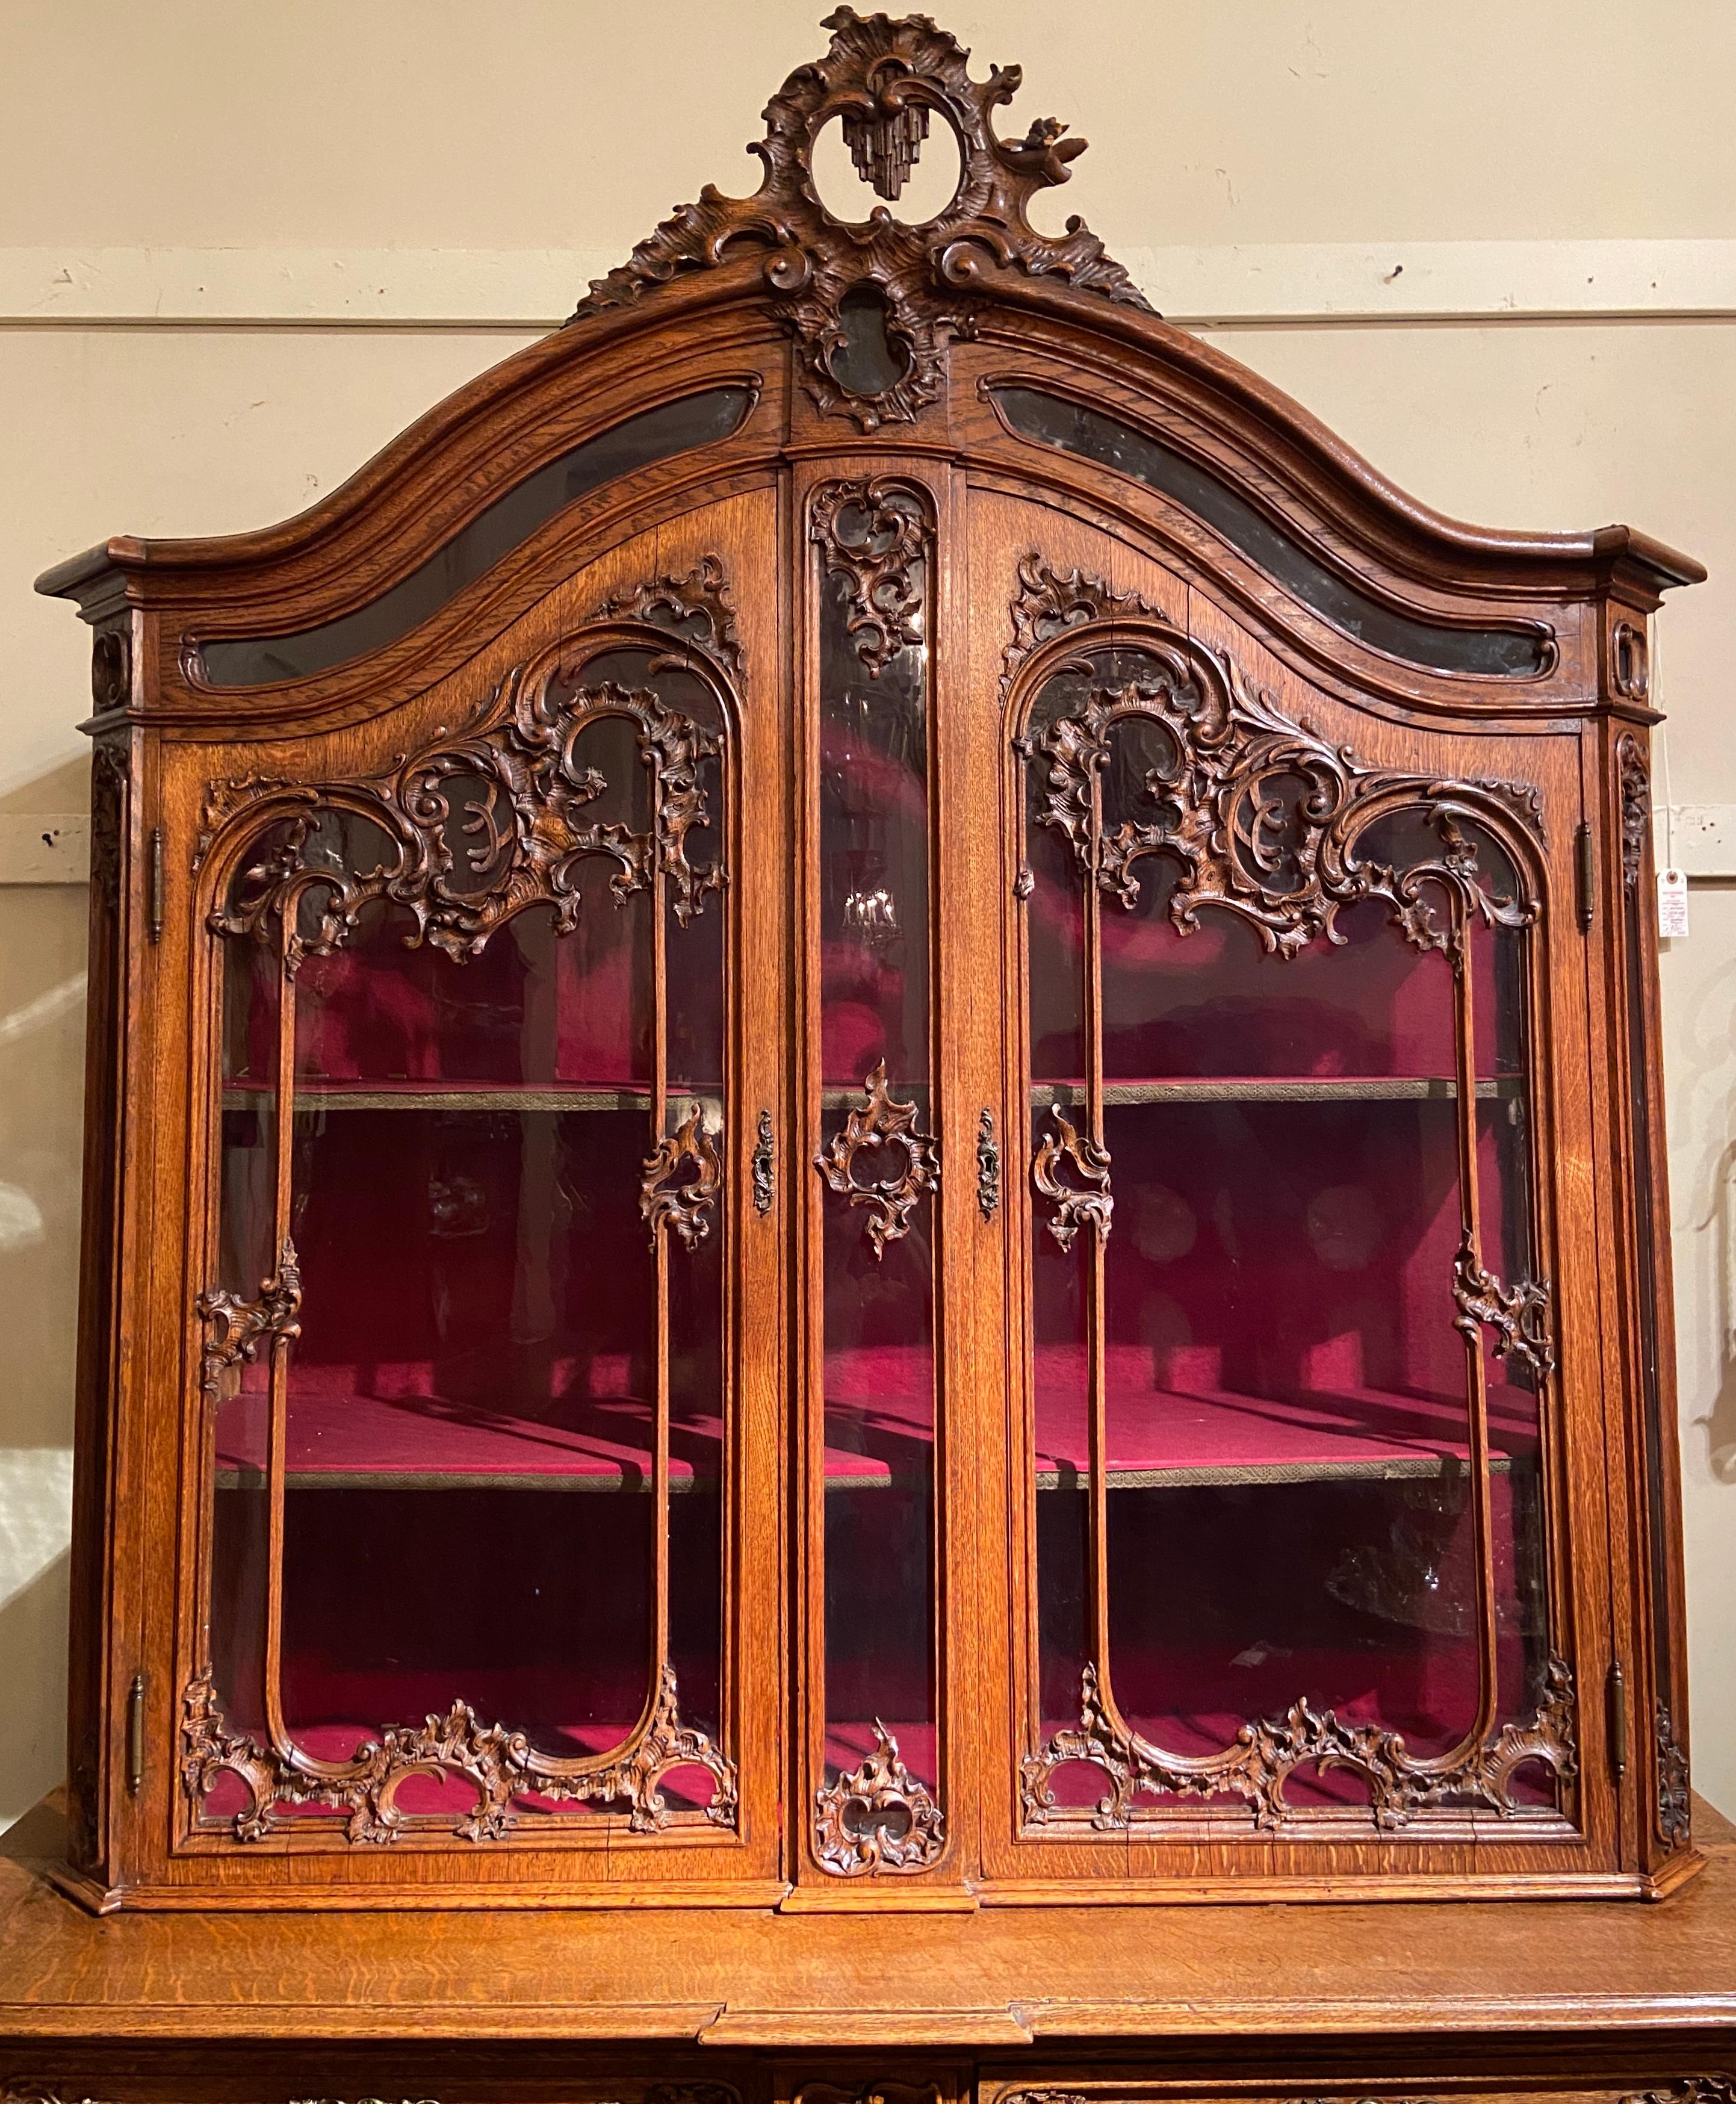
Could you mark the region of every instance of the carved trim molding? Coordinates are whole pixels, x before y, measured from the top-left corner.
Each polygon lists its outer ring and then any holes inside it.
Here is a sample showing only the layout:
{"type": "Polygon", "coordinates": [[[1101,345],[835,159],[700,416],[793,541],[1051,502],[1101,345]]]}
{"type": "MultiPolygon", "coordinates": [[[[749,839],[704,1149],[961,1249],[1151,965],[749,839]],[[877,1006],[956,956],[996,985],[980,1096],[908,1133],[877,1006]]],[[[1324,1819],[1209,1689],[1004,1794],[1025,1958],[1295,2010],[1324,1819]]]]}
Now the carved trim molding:
{"type": "Polygon", "coordinates": [[[814,494],[810,510],[810,539],[821,549],[826,574],[845,579],[846,626],[859,658],[872,676],[877,677],[899,649],[922,644],[924,635],[924,586],[920,568],[927,553],[929,527],[927,502],[921,492],[892,479],[872,478],[826,484],[814,494]]]}
{"type": "Polygon", "coordinates": [[[511,1800],[522,1793],[561,1800],[626,1804],[630,1832],[649,1834],[665,1829],[672,1818],[661,1785],[674,1768],[701,1768],[711,1776],[715,1790],[704,1815],[712,1825],[733,1828],[738,1798],[735,1766],[705,1735],[680,1723],[674,1670],[665,1664],[659,1673],[657,1696],[633,1735],[616,1753],[601,1760],[570,1763],[538,1754],[523,1734],[479,1723],[468,1704],[456,1701],[444,1717],[430,1714],[421,1727],[393,1726],[362,1745],[351,1762],[327,1764],[261,1746],[248,1733],[229,1730],[207,1668],[190,1680],[183,1697],[181,1776],[197,1820],[206,1797],[225,1772],[238,1776],[249,1792],[250,1804],[234,1817],[234,1836],[243,1843],[264,1839],[275,1829],[280,1803],[322,1805],[347,1814],[345,1836],[352,1844],[382,1844],[395,1840],[410,1822],[394,1802],[398,1788],[408,1776],[432,1772],[461,1775],[474,1785],[477,1802],[450,1830],[459,1838],[479,1842],[499,1839],[516,1824],[511,1800]]]}
{"type": "Polygon", "coordinates": [[[300,1336],[299,1314],[302,1297],[297,1255],[292,1239],[286,1234],[282,1241],[276,1272],[262,1282],[257,1299],[243,1300],[222,1287],[203,1291],[196,1298],[195,1309],[204,1327],[205,1342],[202,1357],[201,1389],[213,1402],[219,1398],[223,1374],[241,1363],[255,1363],[262,1341],[291,1341],[300,1336]]]}
{"type": "Polygon", "coordinates": [[[865,1080],[863,1106],[848,1111],[844,1126],[815,1157],[816,1166],[830,1189],[847,1197],[851,1206],[868,1208],[867,1233],[876,1261],[883,1258],[887,1244],[906,1236],[917,1202],[924,1192],[937,1191],[940,1179],[939,1148],[934,1139],[917,1130],[918,1107],[891,1097],[883,1059],[865,1080]],[[902,1148],[903,1162],[897,1173],[865,1184],[854,1174],[857,1157],[890,1144],[902,1148]]]}
{"type": "Polygon", "coordinates": [[[1069,179],[1069,165],[1087,146],[1053,118],[1039,118],[1017,143],[998,139],[990,118],[1021,86],[1021,69],[995,67],[982,83],[969,78],[967,51],[924,16],[861,17],[844,5],[824,20],[834,36],[826,56],[794,72],[766,106],[766,138],[751,146],[765,171],[759,189],[749,198],[727,198],[710,184],[637,246],[626,263],[593,283],[572,320],[636,302],[657,285],[757,248],[776,314],[795,337],[804,386],[822,412],[848,414],[866,431],[885,421],[908,422],[941,391],[946,342],[971,327],[975,291],[998,268],[1059,279],[1075,289],[1149,312],[1149,303],[1075,215],[1059,237],[1039,234],[1026,216],[1032,197],[1069,179]],[[812,143],[833,116],[841,117],[857,167],[883,198],[895,201],[936,115],[956,138],[962,162],[959,183],[946,207],[921,225],[906,225],[879,206],[860,224],[841,223],[821,203],[812,175],[812,143]],[[852,295],[879,301],[888,338],[905,363],[901,376],[875,394],[852,394],[839,379],[832,361],[847,342],[843,311],[852,295]]]}
{"type": "Polygon", "coordinates": [[[720,562],[710,557],[685,579],[661,578],[625,595],[646,617],[617,613],[568,638],[506,675],[472,729],[455,738],[443,733],[384,777],[315,784],[258,776],[214,782],[207,787],[194,866],[234,822],[277,808],[278,825],[267,834],[208,923],[215,932],[285,943],[287,969],[341,946],[367,907],[381,899],[408,909],[416,922],[412,942],[428,941],[461,962],[477,955],[504,923],[529,904],[550,905],[559,934],[578,925],[582,868],[594,857],[614,863],[609,889],[617,903],[661,880],[676,918],[685,925],[728,881],[721,861],[698,867],[689,858],[693,836],[713,823],[701,782],[702,764],[724,754],[725,737],[673,707],[654,689],[582,684],[588,661],[627,648],[650,653],[650,671],[685,671],[722,698],[728,689],[701,635],[690,637],[700,659],[670,653],[670,630],[654,625],[658,609],[676,608],[685,631],[703,627],[723,657],[734,644],[720,562]],[[622,822],[585,822],[585,813],[611,786],[587,756],[585,733],[608,717],[627,721],[652,782],[649,827],[639,833],[622,822]],[[364,874],[346,869],[318,831],[327,813],[367,822],[380,834],[378,866],[364,874]]]}
{"type": "Polygon", "coordinates": [[[667,1224],[688,1250],[695,1249],[710,1233],[710,1215],[722,1181],[721,1162],[714,1139],[705,1126],[702,1105],[695,1102],[688,1116],[643,1164],[640,1192],[640,1210],[655,1246],[659,1229],[667,1224]],[[690,1167],[693,1175],[682,1181],[673,1180],[690,1167]]]}
{"type": "Polygon", "coordinates": [[[1089,1225],[1100,1241],[1106,1241],[1111,1230],[1114,1201],[1111,1191],[1111,1157],[1107,1149],[1078,1130],[1058,1105],[1051,1105],[1050,1114],[1057,1132],[1044,1134],[1031,1163],[1032,1182],[1037,1192],[1055,1208],[1046,1225],[1062,1250],[1071,1249],[1080,1225],[1089,1225]],[[1084,1188],[1063,1183],[1057,1172],[1065,1161],[1084,1188]]]}
{"type": "Polygon", "coordinates": [[[875,1719],[875,1748],[856,1769],[815,1792],[815,1843],[820,1866],[832,1874],[844,1876],[924,1871],[940,1858],[945,1846],[945,1816],[924,1784],[913,1776],[901,1759],[896,1739],[875,1719]]]}
{"type": "Polygon", "coordinates": [[[1039,1753],[1027,1755],[1022,1763],[1022,1805],[1025,1825],[1040,1829],[1055,1816],[1053,1774],[1067,1762],[1087,1762],[1104,1770],[1110,1787],[1088,1819],[1095,1830],[1116,1830],[1133,1823],[1136,1792],[1203,1798],[1230,1791],[1248,1800],[1257,1829],[1273,1830],[1301,1816],[1284,1799],[1284,1779],[1300,1765],[1355,1772],[1369,1786],[1373,1823],[1382,1830],[1396,1830],[1425,1807],[1470,1802],[1507,1818],[1520,1810],[1509,1794],[1511,1776],[1525,1762],[1538,1761],[1564,1780],[1577,1773],[1574,1681],[1567,1662],[1551,1653],[1538,1709],[1529,1721],[1511,1723],[1451,1761],[1412,1758],[1401,1736],[1373,1724],[1352,1724],[1299,1700],[1283,1716],[1244,1724],[1232,1745],[1213,1755],[1172,1756],[1113,1718],[1102,1699],[1097,1667],[1088,1663],[1082,1674],[1080,1725],[1055,1734],[1039,1753]]]}
{"type": "Polygon", "coordinates": [[[1621,853],[1624,890],[1630,895],[1636,892],[1642,872],[1646,841],[1651,822],[1649,769],[1645,751],[1636,736],[1625,732],[1618,741],[1617,755],[1621,809],[1621,853]]]}
{"type": "Polygon", "coordinates": [[[1654,1740],[1658,1765],[1658,1812],[1659,1833],[1671,1847],[1685,1846],[1691,1838],[1692,1800],[1689,1758],[1679,1741],[1670,1707],[1661,1701],[1655,1708],[1654,1740]]]}

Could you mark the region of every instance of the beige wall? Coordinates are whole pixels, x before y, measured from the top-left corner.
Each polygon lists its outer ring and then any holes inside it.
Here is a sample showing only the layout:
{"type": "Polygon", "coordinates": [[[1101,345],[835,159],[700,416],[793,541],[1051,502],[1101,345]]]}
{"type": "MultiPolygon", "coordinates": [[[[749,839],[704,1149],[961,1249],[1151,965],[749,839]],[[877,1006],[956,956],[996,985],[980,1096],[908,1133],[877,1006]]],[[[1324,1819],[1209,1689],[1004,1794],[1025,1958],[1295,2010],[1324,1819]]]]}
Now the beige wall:
{"type": "MultiPolygon", "coordinates": [[[[65,885],[14,882],[44,818],[82,805],[86,636],[68,607],[32,597],[35,571],[112,532],[206,533],[265,524],[311,502],[451,386],[515,347],[702,181],[747,189],[759,109],[786,69],[818,51],[817,0],[648,0],[630,10],[580,0],[296,0],[273,10],[161,0],[150,7],[0,0],[0,1672],[16,1722],[0,1749],[0,1823],[59,1776],[82,1027],[82,899],[65,885]]],[[[1736,805],[1736,741],[1725,724],[1724,671],[1736,655],[1736,11],[1722,0],[1660,0],[1641,17],[1614,1],[1231,0],[1006,0],[940,11],[978,57],[1026,66],[1008,128],[1053,110],[1095,141],[1055,212],[1081,210],[1172,313],[1241,318],[1216,339],[1304,400],[1408,488],[1487,524],[1572,528],[1627,519],[1707,559],[1714,582],[1667,605],[1658,643],[1676,799],[1736,805]]],[[[1736,890],[1703,889],[1664,965],[1698,1783],[1736,1813],[1736,890]]]]}

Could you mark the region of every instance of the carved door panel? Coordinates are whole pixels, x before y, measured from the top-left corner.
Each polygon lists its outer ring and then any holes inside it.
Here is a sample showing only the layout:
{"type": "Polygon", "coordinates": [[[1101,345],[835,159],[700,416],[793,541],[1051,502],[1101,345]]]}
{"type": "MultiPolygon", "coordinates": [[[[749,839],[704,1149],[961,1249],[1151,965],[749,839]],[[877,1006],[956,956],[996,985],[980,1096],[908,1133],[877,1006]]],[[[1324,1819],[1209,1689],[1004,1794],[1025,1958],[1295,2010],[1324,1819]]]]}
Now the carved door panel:
{"type": "MultiPolygon", "coordinates": [[[[1574,992],[1547,936],[1580,807],[1572,749],[1486,745],[1467,769],[1449,736],[1311,686],[1186,579],[1050,510],[984,496],[973,515],[973,598],[1008,607],[998,646],[977,640],[973,684],[999,692],[1008,1088],[1005,1108],[1013,1657],[1006,1839],[987,1848],[990,1875],[1162,1874],[1164,1845],[1294,1843],[1285,1867],[1306,1875],[1306,1843],[1451,1839],[1577,1843],[1578,1730],[1560,1433],[1564,1410],[1548,1060],[1574,992]]],[[[1596,1438],[1595,1366],[1581,1407],[1596,1438]]]]}
{"type": "Polygon", "coordinates": [[[200,1299],[206,1415],[204,1620],[183,1718],[186,1848],[325,1845],[359,1857],[382,1842],[461,1852],[483,1843],[596,1851],[564,1878],[647,1875],[631,1852],[649,1848],[661,1878],[776,1869],[775,1507],[781,1339],[776,1308],[786,875],[772,493],[765,489],[666,525],[594,565],[374,738],[370,757],[214,785],[207,808],[219,1117],[208,1288],[200,1299]]]}

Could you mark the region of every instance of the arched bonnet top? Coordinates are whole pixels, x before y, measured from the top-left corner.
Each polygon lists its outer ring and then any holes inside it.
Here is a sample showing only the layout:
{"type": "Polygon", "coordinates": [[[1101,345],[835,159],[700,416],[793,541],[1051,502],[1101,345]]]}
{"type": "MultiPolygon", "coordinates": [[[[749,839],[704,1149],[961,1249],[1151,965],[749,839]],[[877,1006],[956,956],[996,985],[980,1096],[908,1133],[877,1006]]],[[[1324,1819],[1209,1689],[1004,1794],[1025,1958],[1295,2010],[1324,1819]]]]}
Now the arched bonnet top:
{"type": "MultiPolygon", "coordinates": [[[[276,713],[262,689],[296,687],[404,635],[434,608],[554,532],[550,521],[634,469],[665,461],[671,484],[764,471],[795,450],[894,446],[1044,475],[1067,472],[1133,482],[1191,515],[1350,639],[1430,671],[1500,679],[1506,707],[1585,707],[1596,685],[1589,651],[1563,667],[1549,607],[1614,596],[1643,615],[1666,588],[1704,577],[1699,564],[1625,526],[1550,535],[1469,528],[1404,495],[1277,389],[1164,320],[1077,216],[1055,237],[1031,226],[1030,199],[1066,180],[1085,143],[1045,117],[1016,140],[998,136],[991,117],[1021,84],[1017,66],[971,78],[968,52],[925,16],[859,16],[846,5],[826,18],[830,49],[791,74],[766,107],[759,190],[737,199],[708,185],[590,290],[566,327],[459,390],[314,508],[276,528],[205,540],[112,540],[44,573],[38,589],[76,599],[93,622],[140,607],[164,613],[159,647],[98,695],[100,723],[114,710],[156,719],[234,711],[233,688],[249,689],[249,716],[276,713]],[[956,138],[960,177],[949,203],[924,224],[906,225],[889,211],[937,124],[956,138]],[[852,225],[826,209],[812,176],[815,141],[837,119],[859,173],[886,202],[852,225]],[[280,646],[255,675],[223,637],[267,636],[280,646]],[[398,627],[362,617],[395,595],[398,627]],[[772,389],[767,373],[784,359],[797,384],[772,389]],[[1454,635],[1485,638],[1467,661],[1454,635]],[[621,435],[652,434],[638,455],[621,435]]],[[[550,581],[529,562],[525,592],[550,581]]]]}

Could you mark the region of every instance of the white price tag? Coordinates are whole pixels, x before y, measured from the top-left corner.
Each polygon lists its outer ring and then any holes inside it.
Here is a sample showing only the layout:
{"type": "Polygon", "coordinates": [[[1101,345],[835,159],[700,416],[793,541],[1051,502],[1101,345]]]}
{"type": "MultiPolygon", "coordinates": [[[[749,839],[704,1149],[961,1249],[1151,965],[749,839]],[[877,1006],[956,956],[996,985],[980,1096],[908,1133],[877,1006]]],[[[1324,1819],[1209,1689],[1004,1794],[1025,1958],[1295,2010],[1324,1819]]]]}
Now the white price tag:
{"type": "Polygon", "coordinates": [[[1662,939],[1676,939],[1687,938],[1689,931],[1687,873],[1680,868],[1667,868],[1658,871],[1658,932],[1662,939]]]}

